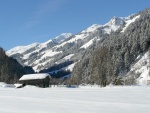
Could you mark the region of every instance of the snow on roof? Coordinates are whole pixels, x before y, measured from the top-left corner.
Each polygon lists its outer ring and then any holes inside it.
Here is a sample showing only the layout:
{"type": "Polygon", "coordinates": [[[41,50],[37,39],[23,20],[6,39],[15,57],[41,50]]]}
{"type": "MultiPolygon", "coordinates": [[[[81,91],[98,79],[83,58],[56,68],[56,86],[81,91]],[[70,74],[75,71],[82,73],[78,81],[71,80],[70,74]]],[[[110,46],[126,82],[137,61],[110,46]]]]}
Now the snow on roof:
{"type": "Polygon", "coordinates": [[[50,79],[50,75],[46,73],[39,73],[37,74],[27,74],[22,76],[19,80],[29,80],[42,79],[46,78],[48,75],[50,79]]]}

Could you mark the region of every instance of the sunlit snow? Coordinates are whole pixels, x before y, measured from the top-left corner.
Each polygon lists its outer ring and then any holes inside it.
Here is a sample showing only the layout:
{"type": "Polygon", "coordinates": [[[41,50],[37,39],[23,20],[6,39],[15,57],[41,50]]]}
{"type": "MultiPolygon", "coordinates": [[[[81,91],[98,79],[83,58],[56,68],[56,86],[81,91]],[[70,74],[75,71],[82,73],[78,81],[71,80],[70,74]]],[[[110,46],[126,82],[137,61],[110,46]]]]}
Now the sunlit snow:
{"type": "Polygon", "coordinates": [[[9,56],[17,53],[21,53],[19,54],[23,53],[29,49],[30,49],[39,45],[39,43],[35,43],[25,46],[18,46],[14,48],[10,49],[12,50],[7,51],[7,55],[9,56]]]}
{"type": "Polygon", "coordinates": [[[38,88],[34,86],[27,86],[24,88],[19,89],[11,88],[0,88],[0,104],[1,108],[0,109],[0,113],[149,113],[150,105],[150,95],[149,97],[150,91],[150,87],[129,86],[127,87],[110,87],[102,88],[95,86],[81,86],[78,88],[70,88],[58,87],[54,86],[51,88],[38,88]]]}
{"type": "Polygon", "coordinates": [[[68,60],[70,60],[72,56],[73,58],[74,54],[70,54],[70,55],[64,57],[63,59],[68,60]]]}
{"type": "Polygon", "coordinates": [[[136,19],[140,18],[140,15],[136,16],[132,19],[130,19],[126,21],[126,25],[125,26],[121,32],[124,32],[131,23],[135,22],[136,19]]]}
{"type": "Polygon", "coordinates": [[[131,65],[131,70],[128,72],[136,72],[134,73],[139,75],[139,76],[137,80],[137,83],[140,85],[147,85],[147,84],[150,80],[150,76],[149,75],[150,71],[149,66],[150,68],[150,63],[149,59],[150,53],[148,52],[147,52],[143,55],[139,55],[136,60],[137,60],[135,64],[132,66],[131,65]]]}
{"type": "Polygon", "coordinates": [[[49,50],[48,50],[43,53],[44,55],[40,58],[42,59],[47,57],[51,57],[57,54],[62,53],[60,52],[49,50]]]}
{"type": "Polygon", "coordinates": [[[67,70],[72,71],[76,63],[76,62],[72,64],[66,67],[65,66],[65,70],[67,70]]]}
{"type": "Polygon", "coordinates": [[[104,33],[110,34],[112,31],[115,31],[119,29],[121,24],[125,21],[125,18],[121,17],[113,17],[109,22],[102,26],[105,27],[103,29],[104,33]]]}
{"type": "Polygon", "coordinates": [[[93,41],[96,39],[94,38],[92,39],[86,43],[82,46],[79,48],[85,48],[85,49],[89,47],[89,46],[93,44],[93,41]]]}
{"type": "Polygon", "coordinates": [[[54,48],[59,48],[63,46],[68,43],[78,42],[76,41],[80,39],[82,40],[88,36],[87,34],[78,34],[80,35],[75,35],[75,37],[67,41],[55,46],[54,48]]]}
{"type": "Polygon", "coordinates": [[[28,80],[39,79],[43,79],[47,77],[47,76],[50,77],[50,75],[45,73],[40,73],[36,74],[27,74],[22,76],[19,80],[28,80]]]}
{"type": "Polygon", "coordinates": [[[103,26],[102,25],[94,24],[88,28],[87,29],[82,31],[81,33],[86,33],[93,32],[99,28],[103,26]]]}

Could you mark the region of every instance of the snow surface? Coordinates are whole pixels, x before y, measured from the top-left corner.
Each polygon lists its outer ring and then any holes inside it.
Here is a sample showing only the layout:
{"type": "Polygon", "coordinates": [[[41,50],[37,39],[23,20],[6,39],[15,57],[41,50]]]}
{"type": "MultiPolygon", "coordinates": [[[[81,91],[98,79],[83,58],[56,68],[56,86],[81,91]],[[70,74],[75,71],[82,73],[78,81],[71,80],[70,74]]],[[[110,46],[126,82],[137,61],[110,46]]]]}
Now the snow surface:
{"type": "Polygon", "coordinates": [[[140,15],[136,16],[132,19],[130,19],[126,21],[126,25],[125,26],[121,32],[124,32],[131,23],[135,22],[136,19],[140,18],[140,15]]]}
{"type": "Polygon", "coordinates": [[[85,49],[89,47],[89,46],[93,44],[93,41],[96,39],[94,38],[92,39],[86,43],[82,46],[79,48],[84,48],[85,49]]]}
{"type": "Polygon", "coordinates": [[[74,67],[76,63],[76,62],[72,64],[66,67],[65,66],[65,70],[68,70],[72,72],[74,67]]]}
{"type": "Polygon", "coordinates": [[[4,82],[0,82],[0,87],[1,87],[7,83],[4,82]]]}
{"type": "Polygon", "coordinates": [[[103,25],[94,24],[88,28],[84,30],[80,33],[74,36],[74,37],[67,41],[62,43],[61,44],[54,47],[55,48],[59,48],[63,46],[68,43],[75,43],[73,42],[77,43],[78,40],[82,40],[86,38],[88,35],[89,37],[89,34],[95,31],[103,25]]]}
{"type": "Polygon", "coordinates": [[[113,25],[109,26],[103,29],[104,33],[110,34],[112,30],[113,31],[115,31],[121,26],[116,25],[113,25]]]}
{"type": "Polygon", "coordinates": [[[62,33],[62,34],[58,36],[54,39],[52,40],[55,41],[57,43],[61,43],[62,42],[66,39],[72,36],[72,33],[62,33]]]}
{"type": "Polygon", "coordinates": [[[26,88],[17,89],[13,88],[0,88],[0,94],[1,92],[0,99],[0,113],[149,113],[150,107],[150,87],[141,87],[137,86],[131,87],[133,86],[127,87],[109,87],[103,88],[87,86],[81,86],[78,88],[68,88],[60,87],[44,88],[40,88],[28,86],[24,87],[26,88]]]}
{"type": "Polygon", "coordinates": [[[51,57],[57,54],[62,53],[60,52],[49,50],[48,50],[43,53],[44,55],[40,58],[42,59],[47,57],[51,57]]]}
{"type": "MultiPolygon", "coordinates": [[[[21,54],[28,50],[32,48],[37,47],[37,50],[32,52],[39,52],[39,50],[41,50],[43,48],[47,47],[48,44],[53,41],[56,43],[59,43],[63,41],[73,35],[70,33],[62,33],[62,34],[54,38],[49,40],[49,41],[42,43],[36,43],[30,44],[26,46],[18,46],[13,48],[6,52],[8,56],[10,56],[14,54],[19,53],[21,54]]],[[[27,56],[23,58],[29,58],[27,56]]]]}
{"type": "MultiPolygon", "coordinates": [[[[56,43],[60,43],[71,36],[73,35],[70,33],[62,33],[62,34],[44,43],[35,43],[25,46],[19,46],[12,49],[6,52],[8,56],[12,56],[11,55],[19,53],[23,55],[19,56],[26,62],[22,62],[25,64],[23,65],[31,66],[33,66],[31,67],[35,70],[34,71],[38,72],[41,70],[37,67],[42,66],[43,66],[44,69],[44,65],[51,62],[54,58],[51,58],[58,54],[62,52],[60,51],[56,51],[49,49],[47,49],[48,45],[52,43],[54,44],[56,43]],[[30,56],[32,56],[32,54],[34,54],[37,53],[37,58],[34,59],[33,63],[29,62],[30,56]],[[25,53],[26,51],[32,49],[30,48],[35,48],[29,53],[25,53]],[[45,49],[45,51],[43,52],[40,51],[43,50],[45,49]]],[[[42,68],[41,69],[42,71],[42,68]]]]}
{"type": "Polygon", "coordinates": [[[22,54],[23,53],[29,49],[30,49],[39,45],[39,43],[35,43],[25,46],[18,46],[14,48],[13,48],[6,52],[8,56],[18,53],[22,54]]]}
{"type": "Polygon", "coordinates": [[[56,43],[60,43],[66,39],[72,36],[72,34],[70,33],[62,33],[62,34],[52,39],[51,39],[48,41],[44,43],[42,43],[43,46],[48,44],[53,41],[56,43]]]}
{"type": "Polygon", "coordinates": [[[72,56],[73,58],[74,54],[71,54],[66,56],[62,59],[69,60],[70,60],[72,56]]]}
{"type": "Polygon", "coordinates": [[[15,85],[13,84],[4,84],[0,87],[7,88],[15,88],[15,85]]]}
{"type": "MultiPolygon", "coordinates": [[[[33,64],[35,63],[36,64],[38,65],[34,65],[33,68],[35,72],[39,72],[40,70],[38,68],[39,66],[43,66],[52,61],[54,58],[49,58],[49,59],[45,61],[47,62],[39,63],[42,61],[40,59],[35,61],[33,64]]],[[[45,69],[47,69],[46,67],[45,69]]]]}
{"type": "Polygon", "coordinates": [[[22,76],[19,80],[28,80],[39,79],[43,79],[47,77],[48,75],[50,78],[50,75],[45,73],[41,73],[37,74],[27,74],[22,76]]]}
{"type": "Polygon", "coordinates": [[[127,17],[113,17],[109,22],[102,26],[105,27],[103,29],[104,33],[110,34],[112,31],[115,31],[119,29],[121,24],[124,22],[125,22],[126,18],[127,17]]]}
{"type": "Polygon", "coordinates": [[[102,25],[94,24],[88,28],[87,29],[82,31],[81,33],[88,33],[93,32],[99,28],[103,26],[102,25]]]}
{"type": "Polygon", "coordinates": [[[75,35],[75,37],[67,41],[55,46],[54,48],[59,48],[64,46],[65,44],[70,43],[74,43],[75,41],[75,43],[80,39],[81,40],[85,39],[88,35],[89,34],[77,34],[79,35],[75,35]]]}
{"type": "Polygon", "coordinates": [[[136,72],[134,73],[139,74],[139,76],[137,80],[137,83],[140,85],[147,85],[148,83],[146,82],[150,81],[150,75],[149,77],[150,70],[150,66],[149,55],[150,55],[149,51],[147,52],[143,55],[139,55],[136,60],[138,61],[131,67],[130,73],[131,72],[136,72]]]}

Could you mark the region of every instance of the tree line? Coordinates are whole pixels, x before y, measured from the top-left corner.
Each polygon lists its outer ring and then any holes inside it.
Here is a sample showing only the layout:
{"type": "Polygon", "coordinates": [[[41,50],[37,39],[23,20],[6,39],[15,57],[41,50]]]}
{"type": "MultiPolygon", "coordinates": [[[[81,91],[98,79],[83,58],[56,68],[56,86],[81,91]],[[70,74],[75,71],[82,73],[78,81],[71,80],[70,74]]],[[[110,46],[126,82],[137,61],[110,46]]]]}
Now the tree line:
{"type": "MultiPolygon", "coordinates": [[[[69,82],[73,84],[79,84],[84,83],[91,84],[95,84],[95,83],[103,87],[109,84],[121,85],[124,84],[124,78],[131,67],[131,63],[132,65],[139,54],[143,54],[149,50],[150,44],[150,9],[146,9],[146,10],[135,15],[134,16],[140,15],[140,18],[138,19],[127,28],[124,32],[124,33],[121,32],[121,28],[117,31],[116,32],[112,32],[110,35],[106,36],[104,40],[99,42],[97,48],[93,51],[95,52],[91,52],[78,63],[76,65],[72,73],[72,77],[71,77],[69,82]]],[[[135,79],[139,76],[137,74],[136,78],[131,77],[132,75],[129,77],[128,75],[127,80],[129,81],[133,81],[131,82],[127,82],[126,80],[126,83],[130,84],[134,84],[135,79]]]]}
{"type": "Polygon", "coordinates": [[[9,83],[13,83],[17,82],[20,77],[25,74],[31,73],[35,73],[34,72],[32,68],[27,66],[23,67],[22,65],[17,62],[18,61],[12,58],[7,56],[3,48],[0,47],[0,81],[3,82],[9,83]]]}

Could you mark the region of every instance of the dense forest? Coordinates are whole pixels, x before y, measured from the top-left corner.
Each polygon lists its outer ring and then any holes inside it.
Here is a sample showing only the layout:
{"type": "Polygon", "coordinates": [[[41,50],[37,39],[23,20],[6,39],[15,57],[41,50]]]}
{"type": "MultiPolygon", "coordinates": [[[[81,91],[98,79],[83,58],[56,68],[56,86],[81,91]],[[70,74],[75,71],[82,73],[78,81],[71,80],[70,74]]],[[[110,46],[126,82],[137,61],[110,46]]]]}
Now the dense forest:
{"type": "MultiPolygon", "coordinates": [[[[123,34],[121,31],[122,29],[117,30],[119,31],[113,32],[108,36],[103,41],[99,42],[97,49],[93,50],[95,51],[89,54],[85,56],[87,56],[88,57],[83,57],[83,59],[75,66],[73,71],[72,76],[69,82],[73,84],[77,84],[86,83],[94,84],[95,83],[100,85],[101,86],[105,86],[109,84],[113,84],[118,85],[124,84],[123,78],[124,78],[127,73],[130,69],[131,64],[134,63],[135,60],[139,54],[143,54],[148,51],[149,51],[150,43],[150,10],[146,8],[146,10],[137,14],[138,15],[140,15],[140,18],[138,19],[127,28],[123,34]]],[[[134,80],[132,80],[133,82],[126,82],[134,85],[134,80]]],[[[126,78],[130,81],[131,81],[130,79],[134,79],[133,78],[126,78]]],[[[134,78],[135,79],[139,76],[138,75],[134,78]]]]}
{"type": "Polygon", "coordinates": [[[33,69],[32,68],[27,66],[25,67],[22,66],[17,62],[18,61],[10,57],[8,57],[3,49],[4,48],[0,48],[0,81],[8,83],[13,83],[17,82],[18,79],[24,74],[30,73],[34,73],[33,69]]]}

